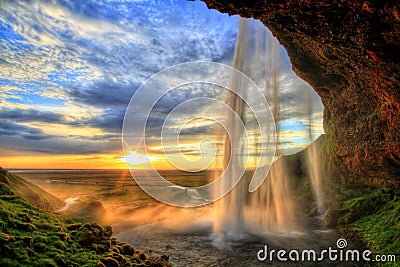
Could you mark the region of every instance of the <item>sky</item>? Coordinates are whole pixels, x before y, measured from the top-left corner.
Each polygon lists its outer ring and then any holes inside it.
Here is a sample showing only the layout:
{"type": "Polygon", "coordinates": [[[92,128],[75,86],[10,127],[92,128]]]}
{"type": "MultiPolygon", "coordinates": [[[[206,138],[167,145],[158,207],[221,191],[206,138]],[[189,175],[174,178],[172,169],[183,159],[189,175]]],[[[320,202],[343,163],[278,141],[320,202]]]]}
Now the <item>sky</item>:
{"type": "MultiPolygon", "coordinates": [[[[117,169],[126,167],[122,146],[122,125],[126,109],[132,97],[144,82],[160,71],[180,63],[198,61],[215,62],[232,65],[239,22],[239,16],[229,16],[207,8],[204,3],[196,1],[151,1],[143,0],[123,1],[76,1],[61,0],[57,1],[1,1],[0,7],[0,165],[4,168],[91,169],[117,169]]],[[[290,61],[283,47],[280,48],[279,82],[282,102],[280,116],[280,145],[283,154],[293,153],[305,147],[311,141],[307,133],[311,127],[315,139],[322,131],[322,103],[311,87],[292,72],[290,61]],[[312,122],[307,115],[307,97],[311,94],[312,102],[312,122]]],[[[127,158],[133,160],[138,168],[143,167],[150,161],[162,168],[169,168],[162,153],[162,146],[169,147],[171,155],[182,152],[189,157],[198,155],[198,142],[205,136],[216,137],[217,133],[209,120],[193,121],[180,126],[182,146],[178,149],[160,141],[159,130],[165,118],[175,107],[189,98],[205,96],[223,99],[224,93],[200,86],[176,91],[166,95],[155,107],[147,131],[153,142],[147,142],[147,149],[152,152],[146,157],[143,150],[138,148],[127,153],[127,158]]],[[[254,28],[250,35],[253,43],[259,31],[268,31],[258,21],[250,20],[254,28]]],[[[210,108],[206,109],[201,102],[192,107],[198,113],[218,113],[210,108]]],[[[187,114],[179,113],[169,129],[176,128],[187,114]]],[[[254,81],[263,87],[263,79],[254,74],[254,81]]],[[[138,112],[137,117],[144,116],[138,112]]]]}

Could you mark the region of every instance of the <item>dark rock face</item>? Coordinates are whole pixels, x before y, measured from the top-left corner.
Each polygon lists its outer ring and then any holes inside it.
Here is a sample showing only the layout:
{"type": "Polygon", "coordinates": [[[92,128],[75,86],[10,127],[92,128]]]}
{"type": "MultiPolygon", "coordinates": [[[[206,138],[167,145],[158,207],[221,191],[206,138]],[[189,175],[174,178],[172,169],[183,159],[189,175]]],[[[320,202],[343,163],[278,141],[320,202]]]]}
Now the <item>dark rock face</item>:
{"type": "Polygon", "coordinates": [[[236,14],[261,20],[273,33],[287,50],[292,62],[294,71],[312,86],[321,97],[325,108],[324,125],[327,136],[327,154],[335,177],[347,184],[366,184],[376,186],[391,186],[400,187],[400,1],[354,1],[332,0],[315,1],[305,0],[273,1],[253,0],[249,1],[203,0],[209,8],[216,9],[223,13],[236,14]]]}

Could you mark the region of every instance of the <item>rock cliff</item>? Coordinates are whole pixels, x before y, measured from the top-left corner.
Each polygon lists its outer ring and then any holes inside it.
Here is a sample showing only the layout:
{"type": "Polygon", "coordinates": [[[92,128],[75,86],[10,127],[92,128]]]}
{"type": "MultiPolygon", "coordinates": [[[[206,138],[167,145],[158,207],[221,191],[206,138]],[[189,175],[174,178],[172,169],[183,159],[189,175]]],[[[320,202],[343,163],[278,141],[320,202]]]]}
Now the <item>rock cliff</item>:
{"type": "Polygon", "coordinates": [[[269,28],[287,50],[295,72],[312,86],[320,96],[325,107],[324,124],[327,140],[327,153],[330,165],[336,176],[345,184],[366,184],[376,186],[391,186],[400,187],[400,48],[400,2],[384,0],[376,1],[355,1],[333,0],[316,1],[304,0],[253,0],[249,1],[203,0],[210,9],[216,9],[221,12],[259,19],[269,28]]]}

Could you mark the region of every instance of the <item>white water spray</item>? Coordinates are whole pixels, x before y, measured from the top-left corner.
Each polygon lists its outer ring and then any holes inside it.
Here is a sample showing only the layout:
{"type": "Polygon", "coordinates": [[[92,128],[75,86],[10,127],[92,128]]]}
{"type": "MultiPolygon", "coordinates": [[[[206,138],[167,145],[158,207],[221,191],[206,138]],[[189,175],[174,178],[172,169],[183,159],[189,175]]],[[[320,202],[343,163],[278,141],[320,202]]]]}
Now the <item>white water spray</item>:
{"type": "Polygon", "coordinates": [[[308,170],[308,175],[310,179],[312,185],[314,197],[316,203],[316,207],[319,215],[324,215],[328,209],[326,194],[324,190],[324,186],[325,182],[324,180],[325,174],[322,162],[321,153],[321,142],[317,142],[311,143],[314,141],[313,132],[313,109],[312,111],[313,103],[312,96],[310,91],[308,95],[308,111],[309,121],[308,132],[310,143],[309,147],[306,150],[306,162],[308,170]]]}
{"type": "MultiPolygon", "coordinates": [[[[215,204],[214,217],[214,242],[216,246],[223,247],[228,239],[240,239],[244,233],[244,219],[243,215],[244,203],[244,193],[245,191],[243,179],[242,178],[233,190],[215,204]]],[[[224,176],[228,178],[223,180],[225,181],[220,188],[216,188],[217,194],[219,194],[219,189],[225,192],[232,188],[233,181],[229,177],[237,177],[239,168],[238,164],[243,164],[241,157],[241,151],[232,151],[232,144],[237,144],[241,142],[243,133],[238,130],[242,128],[235,125],[234,117],[228,117],[228,127],[227,132],[232,134],[230,136],[226,135],[224,142],[224,156],[221,171],[215,171],[214,176],[218,178],[225,169],[224,176]]],[[[248,71],[247,68],[248,61],[246,61],[245,53],[248,53],[249,49],[248,45],[249,39],[249,21],[241,18],[234,56],[233,67],[245,73],[248,71]]],[[[232,72],[230,90],[226,103],[232,110],[236,112],[242,121],[244,120],[244,102],[238,95],[245,92],[247,85],[242,76],[238,76],[237,72],[232,72]]]]}
{"type": "MultiPolygon", "coordinates": [[[[256,192],[249,194],[247,187],[249,182],[242,178],[231,192],[217,202],[214,209],[214,225],[213,230],[214,242],[217,247],[225,247],[229,241],[243,238],[246,232],[288,232],[294,231],[296,224],[294,218],[294,206],[292,198],[292,191],[288,176],[286,175],[284,163],[279,161],[272,168],[268,178],[256,192]]],[[[274,118],[277,123],[277,139],[279,143],[280,108],[282,104],[279,95],[279,73],[280,49],[278,41],[268,31],[258,32],[255,44],[255,53],[252,53],[250,45],[250,30],[249,20],[241,19],[235,50],[233,66],[251,77],[264,73],[265,89],[264,93],[269,99],[272,104],[274,118]],[[267,61],[260,61],[262,53],[267,61]],[[260,72],[260,66],[265,69],[260,72]],[[260,49],[265,49],[261,54],[260,49]]],[[[225,172],[226,177],[236,177],[236,164],[243,164],[240,151],[232,151],[232,144],[241,141],[243,137],[239,127],[231,124],[233,118],[228,118],[230,127],[227,131],[235,134],[225,138],[224,147],[224,158],[220,166],[225,172]]],[[[246,93],[247,85],[232,73],[231,81],[231,88],[226,104],[233,109],[244,122],[248,122],[250,118],[245,118],[246,113],[244,103],[235,93],[246,93]]],[[[232,183],[230,178],[227,183],[216,189],[217,193],[231,187],[232,183]]],[[[214,177],[220,177],[220,171],[216,171],[214,177]]],[[[261,145],[255,144],[256,151],[261,145]]],[[[262,142],[269,142],[269,140],[262,140],[262,142]]]]}
{"type": "MultiPolygon", "coordinates": [[[[295,202],[293,199],[293,188],[290,175],[287,170],[286,162],[277,158],[282,155],[282,151],[280,143],[281,139],[281,109],[284,104],[281,99],[280,94],[280,52],[280,47],[278,42],[269,31],[265,31],[257,38],[256,43],[260,43],[265,42],[265,83],[264,92],[272,106],[272,111],[276,126],[276,135],[277,147],[276,152],[277,160],[275,161],[269,174],[263,185],[255,192],[249,196],[248,218],[250,218],[248,223],[251,227],[250,231],[263,232],[271,232],[284,234],[288,234],[298,230],[298,226],[295,215],[295,202]]],[[[264,47],[260,44],[255,47],[264,47]]]]}

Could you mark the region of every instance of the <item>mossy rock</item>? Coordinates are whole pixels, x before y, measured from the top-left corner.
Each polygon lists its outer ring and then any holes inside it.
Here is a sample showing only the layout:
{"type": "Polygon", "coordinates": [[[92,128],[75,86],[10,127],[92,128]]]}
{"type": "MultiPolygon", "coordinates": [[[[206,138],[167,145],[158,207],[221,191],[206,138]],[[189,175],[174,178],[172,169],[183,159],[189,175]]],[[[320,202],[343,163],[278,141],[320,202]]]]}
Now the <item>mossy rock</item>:
{"type": "Polygon", "coordinates": [[[53,259],[46,258],[44,259],[40,259],[33,264],[33,266],[42,267],[58,267],[58,266],[53,259]]]}
{"type": "Polygon", "coordinates": [[[111,229],[106,227],[103,229],[99,224],[95,223],[84,224],[80,229],[79,227],[76,237],[77,240],[80,245],[87,248],[91,248],[93,243],[99,244],[100,243],[108,244],[112,234],[112,231],[109,230],[111,229]]]}
{"type": "Polygon", "coordinates": [[[111,257],[106,257],[102,259],[101,258],[101,262],[104,266],[109,267],[119,267],[120,265],[118,261],[111,257]]]}
{"type": "Polygon", "coordinates": [[[390,201],[395,195],[395,190],[390,188],[380,188],[369,194],[364,195],[348,200],[343,203],[343,216],[339,219],[339,223],[345,223],[345,224],[353,222],[368,215],[373,214],[378,212],[380,208],[390,201]]]}
{"type": "Polygon", "coordinates": [[[20,222],[16,221],[18,222],[15,222],[17,228],[23,230],[23,231],[32,232],[37,230],[37,228],[34,224],[30,223],[27,223],[19,221],[20,222]]]}
{"type": "Polygon", "coordinates": [[[103,244],[92,244],[92,245],[91,249],[97,254],[102,254],[108,251],[109,251],[110,247],[110,246],[103,244]]]}
{"type": "Polygon", "coordinates": [[[14,191],[6,184],[4,182],[0,182],[0,195],[14,195],[14,191]]]}
{"type": "Polygon", "coordinates": [[[2,244],[10,242],[15,241],[15,237],[10,235],[6,233],[0,232],[0,244],[2,244]]]}
{"type": "Polygon", "coordinates": [[[339,219],[339,230],[347,236],[359,238],[371,250],[377,254],[393,254],[400,255],[400,192],[392,188],[381,188],[346,201],[343,204],[342,216],[339,219]]]}
{"type": "Polygon", "coordinates": [[[121,252],[123,255],[127,255],[132,256],[134,255],[135,251],[134,247],[127,243],[122,242],[118,244],[120,245],[118,246],[120,246],[122,250],[121,252]]]}
{"type": "Polygon", "coordinates": [[[80,229],[84,226],[80,223],[74,223],[76,224],[71,224],[67,226],[67,229],[70,230],[75,230],[80,229]]]}
{"type": "Polygon", "coordinates": [[[122,255],[119,253],[113,252],[108,255],[116,260],[120,263],[126,262],[126,258],[122,255]]]}
{"type": "Polygon", "coordinates": [[[8,177],[9,173],[8,172],[3,170],[4,171],[0,171],[0,182],[2,183],[9,184],[10,182],[8,177]]]}
{"type": "Polygon", "coordinates": [[[32,223],[32,220],[28,214],[24,213],[21,213],[17,215],[19,219],[23,222],[28,223],[32,223]]]}
{"type": "Polygon", "coordinates": [[[47,252],[47,250],[48,246],[44,243],[35,243],[37,242],[33,243],[33,247],[34,251],[38,253],[42,253],[47,252]]]}
{"type": "Polygon", "coordinates": [[[164,256],[152,257],[148,260],[147,261],[148,264],[153,267],[162,267],[168,265],[168,263],[169,257],[166,255],[162,255],[164,256]]]}
{"type": "Polygon", "coordinates": [[[112,228],[108,226],[101,226],[96,223],[76,223],[69,226],[61,217],[42,210],[34,206],[21,196],[12,194],[13,189],[4,183],[0,183],[0,266],[12,267],[17,266],[56,266],[67,267],[104,266],[136,266],[152,259],[143,253],[137,255],[133,247],[125,243],[120,243],[112,237],[112,228]]]}
{"type": "Polygon", "coordinates": [[[54,247],[58,249],[63,250],[66,248],[66,244],[62,241],[61,240],[53,242],[54,247]]]}
{"type": "Polygon", "coordinates": [[[140,250],[135,252],[135,257],[139,258],[140,260],[144,260],[143,261],[148,259],[148,256],[142,251],[140,250]]]}
{"type": "Polygon", "coordinates": [[[54,260],[57,264],[58,266],[63,267],[67,267],[68,265],[64,256],[65,255],[57,255],[54,259],[54,260]]]}
{"type": "Polygon", "coordinates": [[[24,236],[26,237],[22,237],[21,239],[25,245],[26,246],[32,247],[33,239],[31,236],[24,236]]]}
{"type": "Polygon", "coordinates": [[[155,267],[162,267],[166,265],[167,263],[167,262],[163,256],[158,256],[160,257],[152,257],[145,261],[145,262],[148,266],[155,267]]]}

